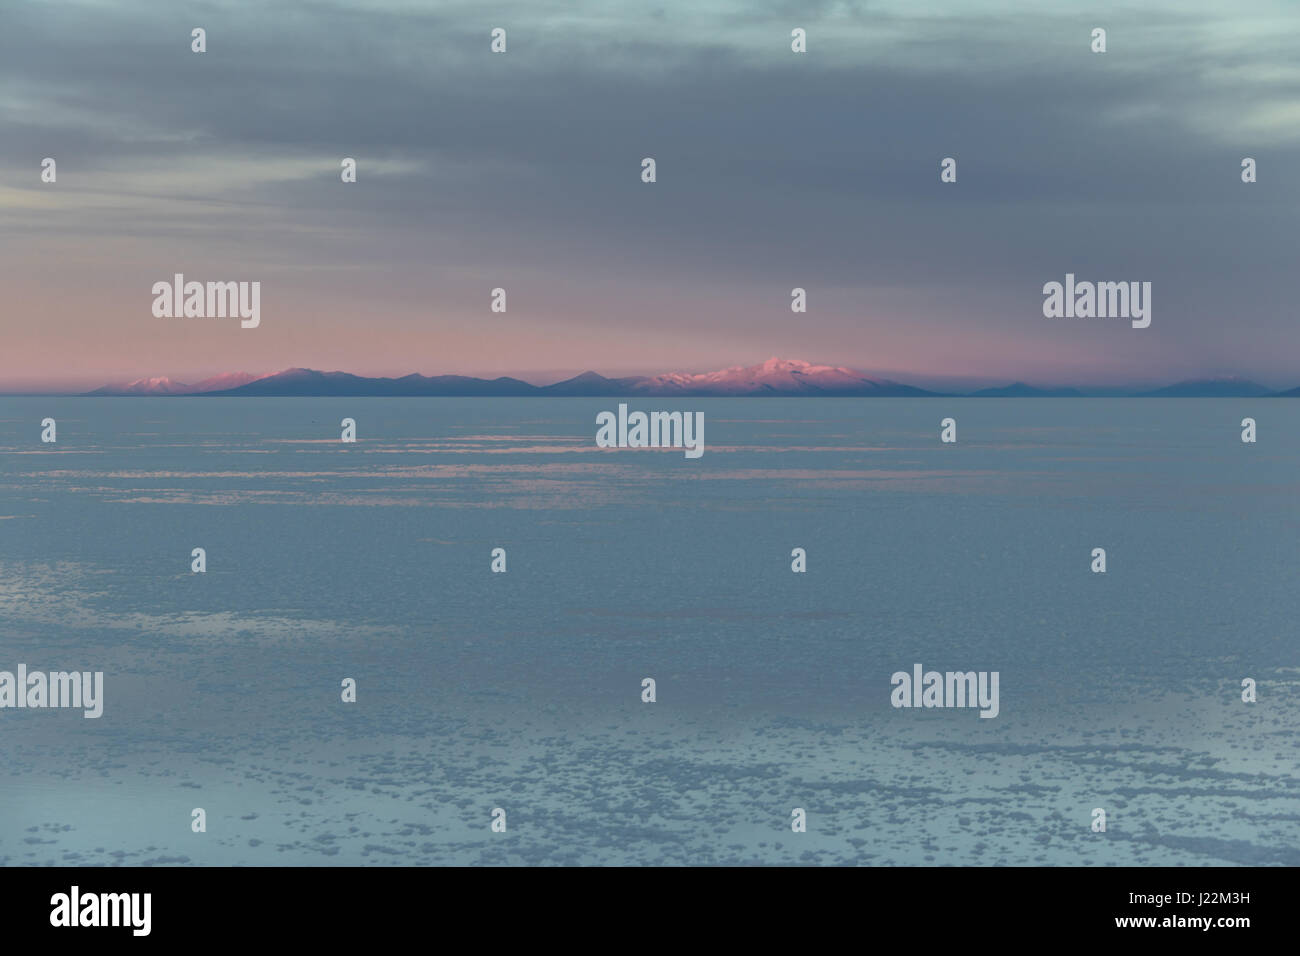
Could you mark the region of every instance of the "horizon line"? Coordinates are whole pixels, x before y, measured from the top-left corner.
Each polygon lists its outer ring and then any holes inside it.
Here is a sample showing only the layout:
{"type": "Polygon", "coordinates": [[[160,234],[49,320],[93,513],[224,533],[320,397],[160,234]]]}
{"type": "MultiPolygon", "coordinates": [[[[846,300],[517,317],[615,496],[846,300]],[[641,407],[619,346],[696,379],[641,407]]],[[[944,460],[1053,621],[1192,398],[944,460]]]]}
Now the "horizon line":
{"type": "MultiPolygon", "coordinates": [[[[633,383],[678,376],[701,380],[695,385],[682,381],[676,389],[664,388],[668,396],[709,397],[708,392],[722,392],[718,397],[832,397],[874,386],[897,386],[930,394],[958,397],[1014,389],[1032,392],[1061,392],[1078,394],[1046,397],[1129,397],[1190,386],[1237,385],[1260,392],[1243,397],[1265,397],[1299,392],[1300,387],[1262,383],[1238,374],[1207,374],[1174,380],[1154,379],[1116,383],[1047,382],[977,376],[939,376],[893,371],[866,371],[845,366],[774,357],[751,365],[732,365],[704,372],[677,372],[605,374],[590,368],[552,380],[530,381],[525,373],[471,374],[457,372],[386,374],[368,374],[295,365],[264,373],[226,372],[202,376],[188,382],[165,375],[145,376],[90,386],[68,383],[12,389],[0,386],[0,397],[181,397],[199,395],[241,397],[254,396],[231,394],[247,386],[297,372],[325,376],[343,376],[364,382],[389,383],[415,378],[427,380],[456,379],[488,385],[504,381],[544,391],[592,377],[612,383],[633,383]],[[822,375],[847,374],[862,379],[862,384],[837,382],[820,394],[815,378],[808,379],[812,388],[800,389],[796,376],[808,371],[822,375]],[[753,392],[754,379],[765,374],[789,377],[790,387],[753,392]],[[198,391],[125,391],[132,387],[152,383],[184,389],[209,386],[198,391]],[[749,385],[749,390],[727,391],[724,375],[737,372],[738,386],[749,385]],[[722,383],[721,389],[707,380],[722,383]]],[[[585,397],[600,395],[599,386],[585,397]]],[[[526,392],[506,397],[527,397],[532,393],[526,392]]],[[[640,393],[647,396],[664,393],[655,391],[640,393]]],[[[431,395],[403,397],[442,397],[431,395]]]]}

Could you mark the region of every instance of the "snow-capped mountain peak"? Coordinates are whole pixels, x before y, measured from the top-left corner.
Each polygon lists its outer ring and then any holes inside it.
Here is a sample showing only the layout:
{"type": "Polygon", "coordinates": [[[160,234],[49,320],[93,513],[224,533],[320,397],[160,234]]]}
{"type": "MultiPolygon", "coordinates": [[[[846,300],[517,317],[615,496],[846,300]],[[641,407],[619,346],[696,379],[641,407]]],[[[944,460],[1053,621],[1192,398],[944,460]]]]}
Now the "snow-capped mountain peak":
{"type": "Polygon", "coordinates": [[[124,385],[107,385],[90,393],[102,395],[183,395],[225,390],[241,386],[260,379],[265,376],[242,372],[221,374],[203,380],[193,385],[176,381],[166,376],[143,378],[132,381],[124,385]]]}
{"type": "Polygon", "coordinates": [[[668,373],[647,378],[637,385],[637,391],[681,390],[685,392],[727,394],[751,394],[765,392],[776,394],[803,394],[853,392],[884,387],[885,383],[872,380],[848,368],[813,364],[806,361],[773,357],[758,365],[732,367],[709,373],[668,373]]]}

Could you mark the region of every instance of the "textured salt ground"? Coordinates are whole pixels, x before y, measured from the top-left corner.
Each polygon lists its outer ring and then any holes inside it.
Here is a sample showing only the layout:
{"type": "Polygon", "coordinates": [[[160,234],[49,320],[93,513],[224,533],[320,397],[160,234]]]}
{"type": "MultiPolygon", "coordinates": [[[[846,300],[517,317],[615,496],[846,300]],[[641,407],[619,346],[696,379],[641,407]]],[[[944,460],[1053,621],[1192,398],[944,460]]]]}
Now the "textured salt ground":
{"type": "MultiPolygon", "coordinates": [[[[1012,721],[982,742],[969,742],[974,711],[893,712],[870,721],[836,722],[778,719],[750,728],[677,716],[658,702],[627,711],[617,721],[591,713],[487,722],[448,719],[425,736],[359,740],[343,733],[324,744],[303,746],[274,734],[242,740],[239,753],[214,753],[199,745],[129,770],[121,757],[65,752],[60,776],[38,770],[32,754],[8,753],[12,773],[0,793],[5,828],[0,857],[7,864],[526,864],[1117,865],[1300,865],[1300,750],[1288,729],[1299,715],[1290,674],[1263,681],[1267,703],[1243,704],[1229,685],[1209,696],[1134,696],[1142,705],[1081,727],[1068,715],[1012,721]],[[191,833],[188,812],[197,805],[208,811],[208,833],[191,833]],[[507,833],[489,832],[490,810],[507,809],[507,833]],[[790,810],[807,809],[808,833],[790,832],[790,810]],[[1107,833],[1091,832],[1091,810],[1107,809],[1107,833]],[[1193,732],[1198,747],[1179,745],[1193,732]]],[[[1134,681],[1134,695],[1153,693],[1134,681]]]]}
{"type": "MultiPolygon", "coordinates": [[[[366,433],[414,437],[415,451],[366,439],[355,448],[291,444],[357,410],[347,401],[326,415],[314,403],[74,403],[40,399],[0,441],[0,664],[104,669],[109,684],[105,718],[90,722],[71,712],[0,712],[0,858],[11,863],[559,863],[1294,863],[1299,845],[1294,621],[1300,618],[1296,443],[1276,442],[1242,450],[1234,426],[1254,403],[953,403],[963,442],[938,446],[935,403],[797,403],[798,425],[763,423],[784,405],[708,402],[715,453],[688,465],[677,455],[602,455],[589,448],[590,403],[529,404],[526,425],[512,403],[361,403],[366,433]],[[887,676],[920,660],[928,667],[1001,670],[1002,715],[984,722],[972,711],[892,711],[887,676]],[[488,427],[520,432],[486,458],[420,437],[488,427]],[[30,455],[29,422],[48,412],[60,418],[60,448],[30,455]],[[144,408],[165,416],[168,441],[126,439],[144,408]],[[487,546],[509,542],[510,575],[487,573],[487,546]],[[1112,559],[1107,576],[1087,573],[1087,549],[1104,541],[1112,559]],[[566,466],[537,451],[538,435],[561,435],[566,466]],[[791,545],[809,546],[810,574],[789,573],[791,545]],[[208,546],[209,573],[188,574],[189,547],[208,546]],[[359,679],[359,703],[340,704],[340,676],[359,679]],[[1260,703],[1240,703],[1238,680],[1260,679],[1260,703]],[[659,679],[659,703],[638,703],[643,675],[659,679]],[[489,833],[491,807],[509,810],[509,832],[489,833]],[[809,833],[789,832],[792,806],[809,810],[809,833]],[[208,810],[209,833],[189,832],[193,806],[208,810]],[[1111,816],[1106,835],[1087,829],[1095,805],[1111,816]]],[[[1300,406],[1269,404],[1270,435],[1300,434],[1300,406]]]]}

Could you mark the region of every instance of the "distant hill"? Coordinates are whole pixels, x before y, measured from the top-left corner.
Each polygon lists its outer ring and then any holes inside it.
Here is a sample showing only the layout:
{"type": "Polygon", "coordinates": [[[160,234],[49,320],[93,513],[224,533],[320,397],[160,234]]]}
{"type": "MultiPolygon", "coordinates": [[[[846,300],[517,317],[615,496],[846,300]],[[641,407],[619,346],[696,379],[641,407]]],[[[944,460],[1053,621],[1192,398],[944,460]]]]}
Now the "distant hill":
{"type": "Polygon", "coordinates": [[[537,387],[520,380],[504,377],[491,380],[454,375],[428,377],[416,374],[395,378],[369,378],[336,371],[325,372],[295,367],[234,388],[203,393],[218,396],[310,397],[347,396],[355,397],[372,396],[510,396],[536,393],[537,387]]]}
{"type": "Polygon", "coordinates": [[[646,379],[639,377],[610,379],[588,370],[570,379],[535,389],[538,393],[554,396],[615,396],[631,394],[636,385],[646,379]]]}
{"type": "Polygon", "coordinates": [[[971,397],[1062,397],[1075,398],[1084,397],[1083,393],[1076,389],[1067,387],[1059,388],[1041,388],[1028,385],[1022,382],[1017,382],[1010,385],[992,388],[987,388],[971,393],[971,397]]]}
{"type": "Polygon", "coordinates": [[[1139,397],[1257,397],[1274,394],[1273,390],[1253,382],[1236,378],[1218,378],[1210,379],[1185,381],[1148,392],[1139,393],[1139,397]]]}

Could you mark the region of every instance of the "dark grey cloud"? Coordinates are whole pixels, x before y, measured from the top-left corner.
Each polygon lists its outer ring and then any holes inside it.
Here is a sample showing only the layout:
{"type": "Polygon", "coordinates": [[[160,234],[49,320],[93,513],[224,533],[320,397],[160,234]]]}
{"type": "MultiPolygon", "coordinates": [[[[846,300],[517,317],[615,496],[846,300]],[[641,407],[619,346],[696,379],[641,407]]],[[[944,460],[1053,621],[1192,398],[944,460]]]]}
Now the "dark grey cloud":
{"type": "MultiPolygon", "coordinates": [[[[1300,72],[1293,67],[1300,17],[1275,4],[1243,4],[1226,19],[1205,5],[975,4],[772,3],[744,5],[666,4],[625,17],[606,4],[281,4],[25,3],[8,12],[0,46],[0,165],[7,180],[28,177],[42,155],[57,155],[68,188],[110,192],[119,202],[60,210],[0,210],[7,223],[52,235],[174,237],[194,250],[265,247],[275,262],[381,262],[393,271],[388,294],[420,296],[405,274],[447,274],[442,292],[458,301],[481,293],[450,278],[457,270],[535,271],[557,287],[590,279],[661,281],[687,304],[695,287],[734,285],[738,314],[796,284],[823,289],[837,308],[821,321],[849,331],[856,301],[866,313],[928,301],[935,333],[981,323],[994,337],[1053,336],[1056,331],[1033,321],[1041,285],[1066,273],[1155,282],[1158,324],[1135,348],[1209,363],[1217,354],[1276,376],[1286,371],[1279,349],[1292,333],[1289,248],[1298,199],[1300,72]],[[358,157],[364,189],[336,189],[340,157],[358,157]],[[811,53],[791,55],[787,36],[795,24],[809,28],[811,53]],[[1237,172],[1243,155],[1259,160],[1261,182],[1243,187],[1237,172]],[[660,182],[647,188],[637,179],[642,156],[656,157],[660,182]],[[208,30],[209,53],[190,54],[187,34],[197,24],[208,30]],[[1091,26],[1107,27],[1111,52],[1088,53],[1091,26]],[[510,30],[506,56],[487,53],[490,28],[510,30]],[[939,184],[939,159],[957,157],[959,184],[939,184]]],[[[778,308],[755,319],[716,315],[718,324],[787,321],[778,308]]],[[[688,304],[670,326],[695,322],[688,304]]]]}

